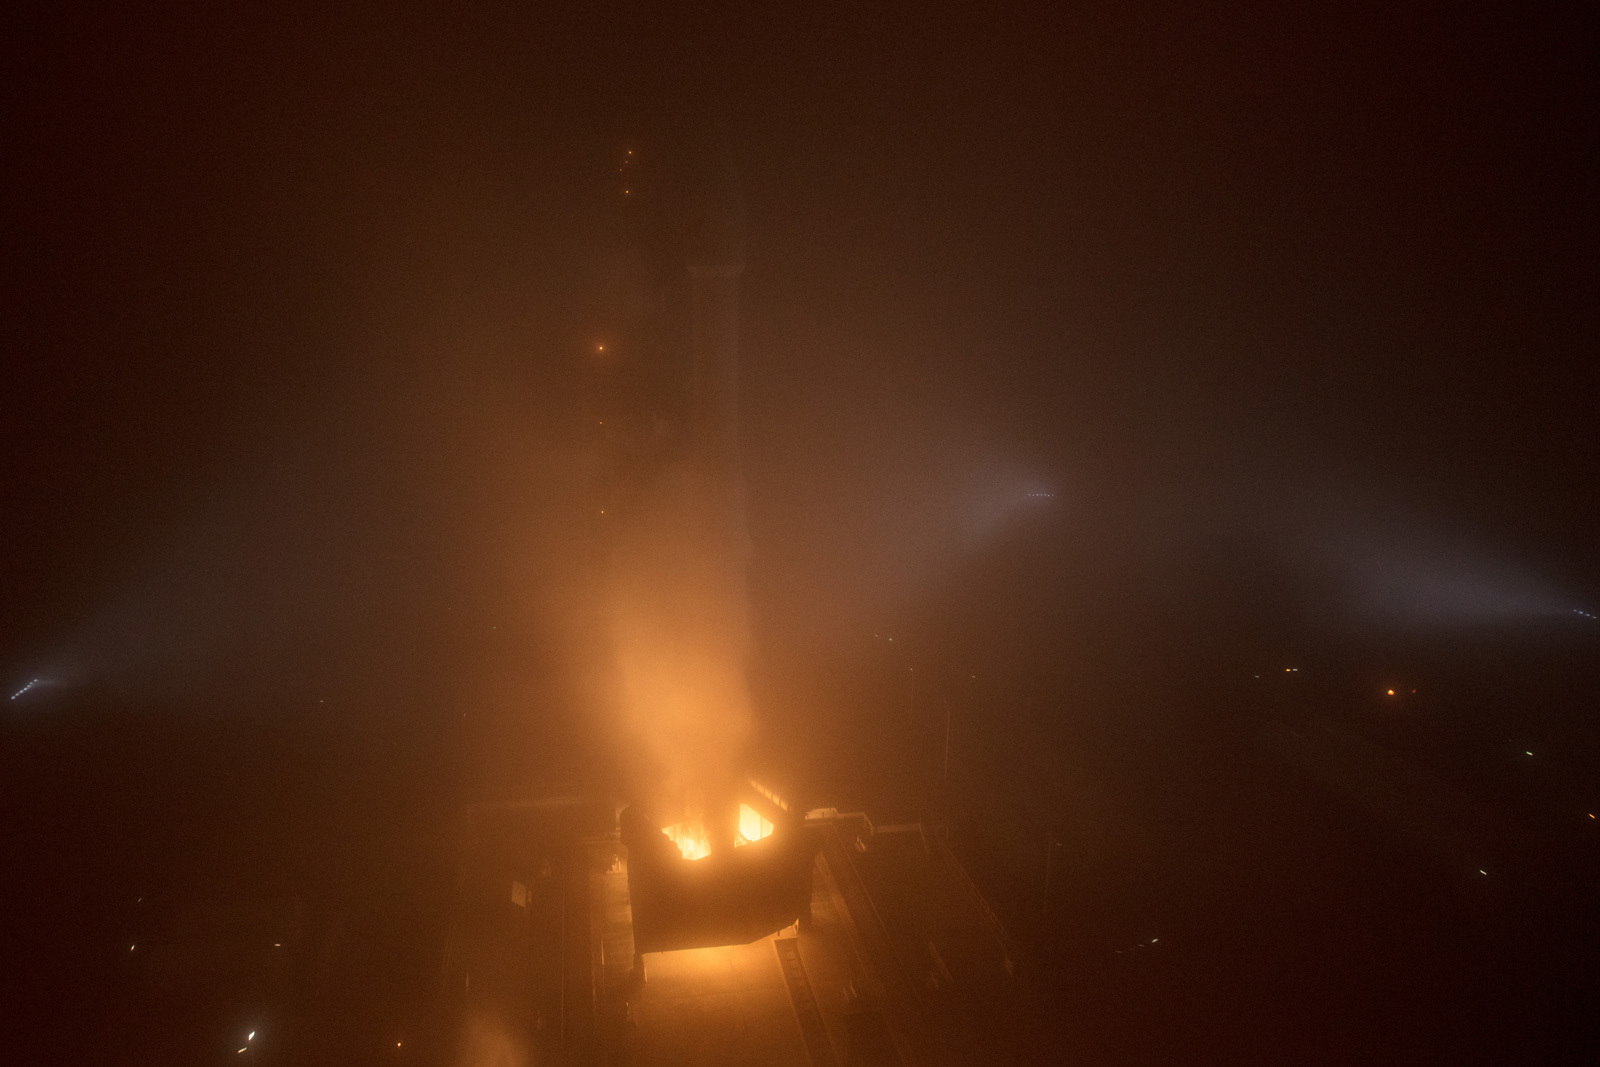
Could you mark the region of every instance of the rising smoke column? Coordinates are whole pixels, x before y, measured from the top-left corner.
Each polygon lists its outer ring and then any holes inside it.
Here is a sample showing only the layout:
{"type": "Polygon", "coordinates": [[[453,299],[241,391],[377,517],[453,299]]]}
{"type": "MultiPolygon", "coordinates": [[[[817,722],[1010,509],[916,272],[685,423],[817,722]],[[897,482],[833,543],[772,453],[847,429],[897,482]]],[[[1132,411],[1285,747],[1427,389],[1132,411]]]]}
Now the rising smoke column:
{"type": "Polygon", "coordinates": [[[678,450],[653,477],[630,494],[612,526],[611,591],[613,630],[627,734],[643,747],[665,801],[686,803],[690,818],[703,818],[713,847],[732,843],[735,807],[729,801],[738,763],[753,729],[747,672],[750,646],[746,576],[749,547],[738,433],[738,304],[744,240],[742,193],[731,160],[724,151],[698,173],[690,201],[691,224],[686,250],[692,321],[687,407],[678,450]]]}

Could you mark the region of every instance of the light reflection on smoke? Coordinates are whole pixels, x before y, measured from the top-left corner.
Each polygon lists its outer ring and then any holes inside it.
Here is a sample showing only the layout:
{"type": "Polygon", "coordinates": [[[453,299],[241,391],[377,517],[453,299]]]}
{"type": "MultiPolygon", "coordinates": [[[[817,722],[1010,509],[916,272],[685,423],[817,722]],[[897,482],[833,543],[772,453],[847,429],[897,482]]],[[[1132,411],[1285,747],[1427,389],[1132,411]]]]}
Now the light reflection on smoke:
{"type": "Polygon", "coordinates": [[[742,546],[726,544],[729,531],[742,535],[742,525],[732,522],[713,501],[704,476],[686,464],[637,498],[626,521],[618,524],[612,548],[613,637],[622,686],[623,717],[628,733],[643,742],[670,795],[694,795],[729,781],[753,729],[747,671],[750,644],[742,546]]]}
{"type": "Polygon", "coordinates": [[[526,1067],[532,1063],[525,1044],[499,1016],[478,1012],[469,1016],[464,1028],[460,1053],[455,1062],[457,1067],[526,1067]]]}
{"type": "Polygon", "coordinates": [[[1399,620],[1464,622],[1549,616],[1560,612],[1560,599],[1537,578],[1501,561],[1470,558],[1400,556],[1357,560],[1351,569],[1357,584],[1358,603],[1373,614],[1399,620]]]}
{"type": "Polygon", "coordinates": [[[1570,597],[1562,597],[1552,584],[1525,564],[1477,544],[1462,535],[1412,523],[1343,521],[1328,522],[1316,537],[1315,562],[1336,578],[1345,607],[1360,618],[1406,626],[1454,625],[1553,617],[1566,612],[1570,597]]]}

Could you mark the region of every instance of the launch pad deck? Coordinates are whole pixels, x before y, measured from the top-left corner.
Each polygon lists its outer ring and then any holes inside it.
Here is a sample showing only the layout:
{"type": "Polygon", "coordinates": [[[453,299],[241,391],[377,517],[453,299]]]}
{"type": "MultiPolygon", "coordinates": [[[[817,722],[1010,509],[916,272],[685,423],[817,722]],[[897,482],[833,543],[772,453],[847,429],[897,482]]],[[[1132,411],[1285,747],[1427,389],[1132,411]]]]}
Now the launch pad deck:
{"type": "MultiPolygon", "coordinates": [[[[713,1064],[888,1067],[975,1061],[963,1049],[974,1036],[985,1046],[978,1059],[989,1059],[995,1051],[991,1026],[971,1027],[971,1006],[1013,992],[1006,950],[924,836],[912,834],[884,850],[907,892],[896,896],[908,911],[885,920],[862,879],[856,856],[865,854],[870,834],[848,818],[816,821],[808,828],[823,840],[813,868],[811,918],[751,944],[634,955],[625,856],[611,839],[587,842],[590,970],[595,1040],[593,1062],[625,1067],[713,1064]],[[936,936],[924,938],[929,919],[939,927],[936,936]],[[957,942],[968,947],[954,954],[948,946],[957,942]]],[[[1005,1027],[1005,1021],[986,1012],[989,1023],[1005,1027]]]]}
{"type": "Polygon", "coordinates": [[[481,1034],[486,1048],[524,1049],[527,1060],[580,1067],[690,1067],[694,1065],[770,1065],[782,1067],[914,1067],[1012,1061],[1006,1050],[1021,1029],[1022,984],[1014,978],[1014,952],[939,837],[918,824],[875,829],[865,816],[832,814],[805,820],[819,847],[812,866],[810,916],[749,944],[635,954],[626,849],[615,831],[590,820],[584,831],[544,807],[483,813],[465,854],[461,892],[441,978],[446,1015],[481,1034]]]}

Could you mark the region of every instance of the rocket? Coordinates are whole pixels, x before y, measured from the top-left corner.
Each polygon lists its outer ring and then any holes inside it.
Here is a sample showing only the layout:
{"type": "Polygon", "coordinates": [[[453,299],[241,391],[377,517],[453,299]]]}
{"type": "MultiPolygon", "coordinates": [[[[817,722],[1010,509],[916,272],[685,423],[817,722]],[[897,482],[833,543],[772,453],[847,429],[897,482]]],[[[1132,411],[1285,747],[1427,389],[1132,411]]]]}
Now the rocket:
{"type": "MultiPolygon", "coordinates": [[[[732,642],[725,652],[736,660],[728,666],[739,671],[741,688],[748,655],[749,620],[746,576],[750,552],[739,431],[739,321],[740,283],[745,263],[745,216],[742,189],[731,154],[724,145],[708,154],[693,204],[695,216],[685,256],[691,291],[690,406],[685,456],[700,485],[700,503],[711,567],[706,578],[720,586],[711,599],[713,610],[727,613],[723,623],[732,642]]],[[[738,815],[732,767],[726,767],[719,781],[706,782],[704,817],[707,838],[713,853],[732,849],[738,815]]]]}
{"type": "Polygon", "coordinates": [[[750,552],[739,436],[739,305],[745,238],[743,197],[730,152],[724,148],[694,154],[680,207],[682,280],[687,282],[690,321],[683,415],[675,447],[638,489],[612,529],[612,590],[614,629],[627,725],[661,774],[668,809],[681,797],[689,820],[701,823],[712,853],[733,848],[739,812],[734,789],[753,725],[748,678],[750,635],[746,574],[750,552]]]}
{"type": "Polygon", "coordinates": [[[739,317],[740,283],[744,268],[745,225],[742,189],[730,154],[725,149],[713,155],[706,167],[694,206],[696,218],[684,259],[691,283],[691,324],[690,409],[686,451],[689,461],[706,482],[708,519],[720,527],[717,538],[731,565],[736,563],[741,583],[749,551],[746,526],[743,472],[739,441],[739,317]]]}

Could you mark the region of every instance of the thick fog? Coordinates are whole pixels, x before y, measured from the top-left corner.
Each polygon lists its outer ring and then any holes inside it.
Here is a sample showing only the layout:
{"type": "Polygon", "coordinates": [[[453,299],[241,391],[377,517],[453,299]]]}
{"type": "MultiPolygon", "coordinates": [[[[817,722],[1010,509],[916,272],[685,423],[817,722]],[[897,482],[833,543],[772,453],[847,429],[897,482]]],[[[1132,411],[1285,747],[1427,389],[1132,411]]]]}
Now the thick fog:
{"type": "Polygon", "coordinates": [[[1591,392],[1560,370],[1592,340],[1593,311],[1581,285],[1593,255],[1592,153],[1559,132],[1585,97],[1556,24],[1529,20],[1506,31],[1556,57],[1543,73],[1503,70],[1498,47],[1423,15],[1385,21],[1382,35],[1343,11],[1266,20],[1249,36],[1189,14],[1162,31],[1105,13],[942,35],[892,20],[843,22],[829,57],[730,25],[731,36],[619,19],[599,38],[512,13],[234,20],[194,12],[47,26],[16,47],[11,122],[7,596],[4,665],[18,687],[33,677],[188,704],[444,704],[614,728],[619,675],[592,515],[604,493],[603,446],[594,433],[595,346],[641,328],[658,282],[616,167],[627,152],[662,161],[714,124],[737,160],[749,208],[740,426],[749,496],[757,716],[892,630],[941,663],[1038,645],[1121,666],[1200,631],[1240,661],[1275,651],[1303,627],[1444,626],[1594,606],[1591,392]],[[961,589],[1017,590],[1016,611],[974,615],[961,589]]]}

